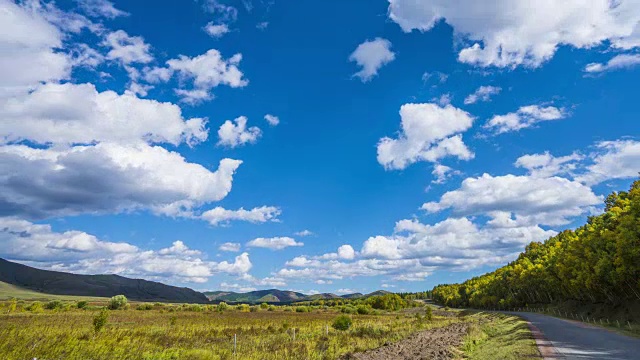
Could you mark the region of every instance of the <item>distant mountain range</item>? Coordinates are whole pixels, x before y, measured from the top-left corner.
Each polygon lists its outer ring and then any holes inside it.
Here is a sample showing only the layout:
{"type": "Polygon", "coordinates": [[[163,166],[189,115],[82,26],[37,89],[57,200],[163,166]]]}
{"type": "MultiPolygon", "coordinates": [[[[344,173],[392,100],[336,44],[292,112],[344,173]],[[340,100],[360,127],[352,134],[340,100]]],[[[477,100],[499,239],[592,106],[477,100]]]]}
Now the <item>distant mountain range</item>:
{"type": "Polygon", "coordinates": [[[203,294],[190,289],[171,286],[156,282],[139,279],[132,279],[116,275],[82,275],[53,271],[43,270],[0,259],[0,281],[23,288],[43,293],[58,295],[68,295],[98,297],[109,297],[122,294],[131,300],[155,302],[198,303],[209,303],[207,297],[203,294]]]}
{"type": "Polygon", "coordinates": [[[292,303],[306,301],[337,299],[349,299],[366,298],[372,296],[388,294],[389,292],[380,290],[369,294],[354,293],[340,296],[332,293],[327,293],[308,295],[302,293],[290,291],[283,291],[274,289],[263,290],[241,293],[235,292],[221,291],[203,292],[209,300],[217,302],[235,302],[258,303],[266,302],[269,303],[292,303]]]}
{"type": "Polygon", "coordinates": [[[243,293],[224,291],[215,291],[201,293],[185,287],[177,287],[140,279],[133,279],[115,275],[83,275],[38,269],[6,260],[0,258],[0,281],[23,289],[37,292],[41,294],[94,297],[110,297],[121,294],[134,301],[187,303],[227,302],[232,303],[291,303],[307,301],[334,299],[354,299],[386,294],[390,292],[380,290],[369,294],[355,293],[340,296],[332,293],[327,293],[308,295],[302,293],[275,289],[254,291],[243,293]]]}

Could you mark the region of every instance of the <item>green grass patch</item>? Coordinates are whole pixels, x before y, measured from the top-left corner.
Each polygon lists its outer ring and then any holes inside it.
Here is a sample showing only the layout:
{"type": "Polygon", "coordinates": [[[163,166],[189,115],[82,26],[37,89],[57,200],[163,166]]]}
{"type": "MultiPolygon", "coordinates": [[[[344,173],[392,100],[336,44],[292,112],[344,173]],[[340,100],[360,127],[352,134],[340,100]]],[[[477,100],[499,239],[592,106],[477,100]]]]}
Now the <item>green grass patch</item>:
{"type": "Polygon", "coordinates": [[[471,317],[474,318],[469,334],[465,337],[462,349],[462,359],[497,360],[514,360],[526,358],[533,359],[541,359],[538,349],[530,331],[525,321],[517,317],[499,314],[492,314],[480,313],[471,317]]]}

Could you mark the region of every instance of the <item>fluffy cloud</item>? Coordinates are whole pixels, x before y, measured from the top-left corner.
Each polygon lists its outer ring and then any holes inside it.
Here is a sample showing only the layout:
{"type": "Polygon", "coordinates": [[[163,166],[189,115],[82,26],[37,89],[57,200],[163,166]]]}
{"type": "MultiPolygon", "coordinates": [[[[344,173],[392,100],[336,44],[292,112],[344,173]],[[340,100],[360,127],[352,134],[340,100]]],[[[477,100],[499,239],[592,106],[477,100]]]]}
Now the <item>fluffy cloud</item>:
{"type": "Polygon", "coordinates": [[[158,253],[162,255],[184,255],[197,256],[203,254],[198,250],[193,250],[188,248],[182,241],[178,240],[178,241],[173,242],[171,247],[162,249],[158,253]]]}
{"type": "Polygon", "coordinates": [[[242,246],[238,243],[232,243],[228,242],[221,245],[220,245],[218,249],[221,251],[230,252],[239,252],[241,247],[242,246]]]}
{"type": "Polygon", "coordinates": [[[248,273],[251,268],[252,268],[252,264],[249,258],[249,254],[245,252],[235,258],[234,262],[232,263],[225,261],[218,263],[213,263],[213,269],[219,272],[221,272],[238,275],[242,275],[248,273]]]}
{"type": "Polygon", "coordinates": [[[304,245],[302,242],[296,242],[295,239],[288,237],[275,237],[271,238],[257,238],[245,244],[249,247],[254,247],[265,248],[273,250],[280,250],[284,249],[288,247],[300,247],[304,245]]]}
{"type": "Polygon", "coordinates": [[[166,62],[167,67],[161,68],[147,68],[143,70],[145,79],[151,83],[164,82],[168,81],[174,74],[178,75],[182,82],[192,81],[193,85],[193,89],[176,89],[176,93],[180,96],[188,103],[195,103],[212,98],[211,90],[221,85],[225,85],[235,88],[247,86],[248,82],[244,77],[244,74],[239,70],[238,66],[242,58],[242,54],[236,54],[228,59],[224,59],[219,51],[215,49],[210,49],[204,54],[193,57],[181,55],[175,59],[171,59],[166,62]]]}
{"type": "Polygon", "coordinates": [[[640,65],[640,54],[621,54],[614,57],[604,64],[600,63],[592,63],[588,64],[585,68],[585,72],[590,73],[597,73],[621,69],[634,67],[640,65]]]}
{"type": "Polygon", "coordinates": [[[220,38],[226,34],[230,32],[230,31],[229,27],[225,24],[214,24],[213,22],[209,22],[204,28],[205,32],[214,38],[220,38]]]}
{"type": "Polygon", "coordinates": [[[423,266],[419,260],[394,260],[372,259],[362,259],[351,262],[347,262],[336,260],[323,261],[321,260],[307,260],[306,262],[300,260],[287,262],[287,268],[283,268],[276,272],[276,276],[288,279],[295,279],[307,281],[310,279],[330,281],[363,276],[369,277],[374,276],[388,276],[394,279],[403,281],[407,278],[407,274],[413,274],[411,281],[416,280],[423,280],[436,267],[427,266],[423,266]]]}
{"type": "Polygon", "coordinates": [[[463,160],[469,160],[475,156],[463,142],[460,133],[465,131],[471,127],[474,119],[469,113],[449,105],[442,107],[435,104],[426,103],[424,104],[406,104],[402,106],[400,111],[401,121],[401,133],[397,139],[385,137],[380,140],[377,147],[378,153],[377,158],[379,163],[387,169],[403,169],[413,163],[420,161],[435,162],[447,156],[453,156],[463,160]]]}
{"type": "Polygon", "coordinates": [[[0,257],[38,265],[47,269],[87,274],[104,273],[112,273],[125,276],[138,277],[154,280],[189,282],[205,282],[215,273],[226,273],[240,276],[251,270],[251,263],[246,253],[237,257],[233,263],[225,262],[212,262],[202,259],[200,251],[190,249],[181,241],[174,242],[171,247],[156,250],[143,250],[131,244],[104,241],[84,232],[78,231],[54,232],[50,225],[34,224],[27,221],[4,216],[0,221],[0,241],[3,245],[0,249],[0,257]]]}
{"type": "Polygon", "coordinates": [[[618,140],[616,141],[607,141],[601,142],[596,145],[596,151],[588,157],[593,162],[586,167],[586,172],[576,177],[576,180],[592,185],[611,179],[618,179],[633,178],[637,177],[640,170],[640,142],[632,140],[618,140]]]}
{"type": "Polygon", "coordinates": [[[570,0],[559,3],[552,1],[540,1],[533,3],[528,0],[484,0],[469,2],[452,2],[448,0],[389,0],[389,17],[407,33],[413,30],[430,31],[438,22],[443,21],[452,26],[457,37],[463,38],[468,45],[460,51],[458,57],[459,61],[480,66],[514,67],[519,66],[537,67],[553,56],[559,46],[567,45],[579,48],[589,48],[608,42],[613,46],[626,49],[640,46],[640,3],[634,0],[611,1],[607,0],[570,0]]]}
{"type": "Polygon", "coordinates": [[[29,90],[36,86],[41,82],[61,80],[69,77],[71,69],[70,59],[64,54],[56,50],[62,47],[62,34],[56,27],[52,25],[40,14],[34,10],[19,6],[12,1],[0,1],[0,62],[0,98],[29,90]]]}
{"type": "Polygon", "coordinates": [[[595,195],[590,188],[578,182],[558,177],[542,178],[527,176],[520,176],[508,175],[495,177],[485,174],[478,178],[466,178],[459,189],[447,192],[436,202],[425,203],[422,208],[429,212],[437,212],[447,209],[451,209],[454,215],[489,215],[493,217],[502,217],[513,214],[519,223],[530,224],[561,225],[569,223],[571,217],[582,215],[601,202],[601,198],[595,195]]]}
{"type": "Polygon", "coordinates": [[[531,105],[522,107],[516,112],[505,114],[507,115],[496,115],[485,124],[484,128],[491,129],[497,134],[499,134],[516,131],[534,126],[538,122],[558,120],[565,118],[567,115],[564,109],[560,109],[552,106],[544,107],[536,105],[531,105]]]}
{"type": "Polygon", "coordinates": [[[220,127],[218,131],[219,140],[218,143],[219,146],[225,146],[233,148],[244,145],[248,143],[255,143],[262,133],[258,127],[251,127],[247,128],[247,123],[248,119],[244,116],[240,116],[233,121],[229,120],[225,121],[220,127]]]}
{"type": "Polygon", "coordinates": [[[124,30],[118,30],[108,34],[104,40],[103,45],[109,47],[110,49],[106,56],[108,59],[120,62],[124,65],[135,63],[140,63],[145,64],[153,61],[154,59],[150,52],[150,45],[144,42],[144,38],[137,36],[129,36],[124,30]]]}
{"type": "Polygon", "coordinates": [[[491,100],[491,96],[499,94],[503,88],[491,86],[480,86],[476,91],[465,98],[464,104],[468,105],[473,104],[479,101],[487,102],[491,100]]]}
{"type": "Polygon", "coordinates": [[[358,66],[363,67],[360,71],[354,74],[355,77],[359,77],[363,82],[367,82],[377,75],[379,69],[383,66],[391,62],[395,59],[395,55],[391,50],[391,41],[381,38],[377,38],[373,40],[368,40],[359,45],[354,52],[350,55],[349,60],[357,63],[358,66]]]}
{"type": "Polygon", "coordinates": [[[126,143],[145,141],[152,143],[168,143],[177,145],[183,142],[193,144],[206,140],[209,134],[205,128],[206,120],[201,118],[184,119],[179,107],[173,104],[138,98],[129,94],[120,95],[112,91],[98,92],[93,84],[57,84],[49,83],[39,87],[33,92],[0,101],[0,116],[4,119],[0,124],[0,133],[5,135],[0,139],[0,143],[17,142],[27,139],[40,144],[71,144],[78,143],[85,144],[104,141],[126,143]]]}
{"type": "Polygon", "coordinates": [[[340,257],[333,253],[313,257],[299,256],[287,262],[284,268],[276,272],[276,276],[307,281],[311,279],[324,282],[363,276],[383,276],[398,281],[421,281],[438,269],[444,268],[456,271],[473,269],[485,265],[496,265],[513,260],[525,245],[533,241],[541,241],[558,233],[551,230],[545,230],[537,225],[525,224],[516,220],[498,214],[483,225],[474,224],[469,218],[450,218],[433,225],[422,224],[415,220],[401,220],[396,224],[395,233],[390,236],[372,236],[363,243],[361,251],[353,253],[353,257],[340,257]]]}
{"type": "Polygon", "coordinates": [[[352,246],[350,245],[343,245],[338,248],[338,252],[337,253],[339,258],[349,260],[351,260],[355,258],[355,252],[352,246]]]}
{"type": "Polygon", "coordinates": [[[264,223],[270,221],[278,221],[277,217],[281,214],[281,210],[279,208],[270,206],[263,206],[247,210],[241,208],[237,210],[228,210],[221,207],[217,207],[202,213],[201,218],[209,222],[211,225],[216,226],[220,224],[225,224],[231,221],[245,221],[253,223],[264,223]]]}
{"type": "Polygon", "coordinates": [[[544,178],[559,175],[571,174],[578,166],[578,162],[584,159],[584,156],[576,153],[567,156],[559,157],[555,157],[547,152],[540,154],[524,155],[517,159],[515,166],[529,170],[528,171],[531,176],[544,178]]]}
{"type": "Polygon", "coordinates": [[[268,123],[268,124],[272,126],[276,126],[279,125],[280,121],[278,117],[270,114],[266,114],[264,118],[268,123]]]}
{"type": "Polygon", "coordinates": [[[531,177],[544,178],[557,175],[564,175],[578,182],[591,186],[612,179],[627,179],[636,178],[640,169],[640,142],[628,139],[618,139],[620,140],[598,142],[583,154],[578,152],[563,156],[557,157],[548,153],[524,155],[517,159],[515,165],[528,170],[531,177]]]}
{"type": "Polygon", "coordinates": [[[0,168],[3,174],[0,178],[0,216],[14,215],[32,218],[73,215],[85,213],[109,213],[143,209],[149,209],[160,214],[177,215],[194,207],[224,198],[231,189],[233,176],[241,161],[229,159],[221,160],[218,170],[213,172],[200,165],[187,162],[180,154],[144,144],[127,146],[110,143],[100,143],[92,146],[79,146],[68,148],[35,149],[22,145],[12,145],[0,147],[0,168]]]}

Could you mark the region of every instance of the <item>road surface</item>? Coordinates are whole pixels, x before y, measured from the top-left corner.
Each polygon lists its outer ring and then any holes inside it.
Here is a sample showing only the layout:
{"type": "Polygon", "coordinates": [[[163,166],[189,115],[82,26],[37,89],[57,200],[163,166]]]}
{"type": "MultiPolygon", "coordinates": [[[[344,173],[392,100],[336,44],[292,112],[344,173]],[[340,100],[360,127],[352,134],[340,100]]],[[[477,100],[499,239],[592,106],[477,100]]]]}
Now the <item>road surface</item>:
{"type": "Polygon", "coordinates": [[[609,360],[640,360],[640,339],[619,334],[612,331],[582,323],[534,313],[519,313],[510,313],[519,316],[530,322],[539,348],[545,359],[573,359],[584,360],[588,359],[609,360]]]}

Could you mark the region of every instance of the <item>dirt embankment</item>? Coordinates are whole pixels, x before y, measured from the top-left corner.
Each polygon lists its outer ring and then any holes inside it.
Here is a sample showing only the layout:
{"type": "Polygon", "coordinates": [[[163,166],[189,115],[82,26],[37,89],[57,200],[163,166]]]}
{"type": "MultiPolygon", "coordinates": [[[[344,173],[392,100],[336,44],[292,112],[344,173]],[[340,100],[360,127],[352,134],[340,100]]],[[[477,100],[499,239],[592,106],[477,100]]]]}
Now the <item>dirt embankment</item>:
{"type": "Polygon", "coordinates": [[[456,323],[442,328],[432,329],[417,333],[401,341],[361,353],[348,354],[340,358],[343,360],[384,360],[395,359],[399,360],[418,359],[429,360],[433,359],[440,360],[451,359],[454,354],[454,349],[459,347],[462,343],[463,338],[467,333],[470,325],[466,323],[456,323]]]}

